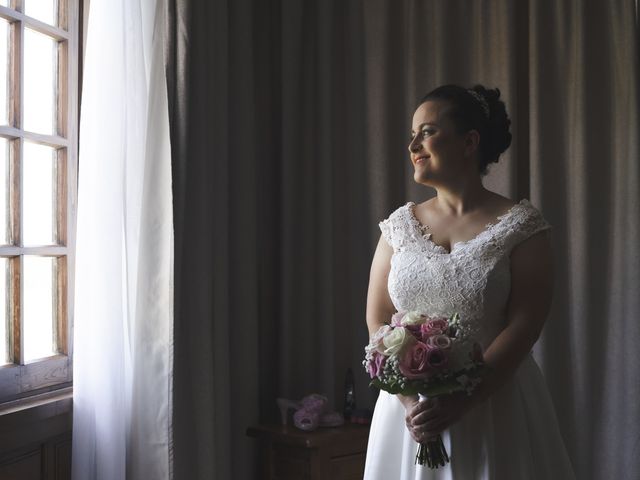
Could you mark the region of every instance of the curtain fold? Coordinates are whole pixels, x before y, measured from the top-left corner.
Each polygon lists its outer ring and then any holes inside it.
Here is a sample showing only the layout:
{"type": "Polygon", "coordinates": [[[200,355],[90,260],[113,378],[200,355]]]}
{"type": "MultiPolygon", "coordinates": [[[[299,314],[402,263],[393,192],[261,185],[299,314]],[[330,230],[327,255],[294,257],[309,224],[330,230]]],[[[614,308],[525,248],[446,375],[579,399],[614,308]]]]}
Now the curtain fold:
{"type": "Polygon", "coordinates": [[[633,343],[638,333],[640,270],[638,253],[640,184],[638,173],[638,30],[636,0],[601,3],[575,0],[483,1],[330,1],[314,2],[245,0],[200,2],[169,1],[167,52],[176,248],[174,413],[176,478],[258,478],[256,448],[243,432],[252,422],[278,420],[275,397],[298,398],[313,391],[328,394],[334,408],[341,410],[344,374],[348,366],[355,370],[358,405],[372,407],[376,397],[360,364],[367,337],[365,314],[369,266],[380,232],[376,224],[408,199],[419,202],[437,193],[415,183],[407,151],[411,119],[418,99],[436,86],[447,83],[499,87],[512,120],[513,143],[483,181],[487,188],[514,199],[529,198],[552,224],[557,267],[554,306],[534,353],[547,379],[578,478],[631,478],[640,474],[638,388],[635,371],[640,359],[633,343]]]}
{"type": "Polygon", "coordinates": [[[635,339],[640,338],[640,325],[632,319],[640,317],[640,302],[636,293],[640,287],[640,256],[637,248],[640,237],[639,111],[638,36],[634,1],[598,2],[563,1],[558,3],[530,2],[531,57],[531,139],[531,174],[536,197],[554,227],[557,264],[557,286],[548,329],[537,348],[546,378],[552,389],[561,424],[579,478],[633,478],[640,475],[640,407],[637,400],[640,396],[637,368],[640,363],[640,352],[634,347],[635,339]]]}
{"type": "Polygon", "coordinates": [[[115,2],[92,0],[89,16],[81,111],[76,252],[74,327],[74,407],[72,473],[74,479],[169,479],[171,472],[171,399],[173,296],[173,233],[168,106],[163,51],[166,6],[162,0],[115,2]]]}
{"type": "Polygon", "coordinates": [[[242,0],[231,2],[171,2],[167,66],[171,114],[176,244],[174,424],[176,478],[255,478],[258,458],[253,439],[245,437],[246,428],[254,422],[279,419],[275,398],[282,396],[297,399],[314,391],[328,395],[333,408],[342,410],[342,388],[348,366],[358,374],[360,401],[372,403],[360,359],[367,336],[363,316],[368,260],[366,191],[350,188],[361,181],[368,164],[363,152],[362,38],[360,8],[353,2],[266,2],[242,0]]]}

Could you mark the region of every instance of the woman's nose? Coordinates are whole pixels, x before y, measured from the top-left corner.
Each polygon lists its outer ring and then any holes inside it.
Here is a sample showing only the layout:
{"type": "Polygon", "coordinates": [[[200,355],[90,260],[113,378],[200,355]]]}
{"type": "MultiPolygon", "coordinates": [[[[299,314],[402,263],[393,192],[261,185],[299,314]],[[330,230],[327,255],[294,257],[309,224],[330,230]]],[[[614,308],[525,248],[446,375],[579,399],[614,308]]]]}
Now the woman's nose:
{"type": "Polygon", "coordinates": [[[421,143],[417,142],[416,143],[416,138],[414,138],[409,145],[408,150],[412,153],[420,150],[422,146],[421,143]]]}

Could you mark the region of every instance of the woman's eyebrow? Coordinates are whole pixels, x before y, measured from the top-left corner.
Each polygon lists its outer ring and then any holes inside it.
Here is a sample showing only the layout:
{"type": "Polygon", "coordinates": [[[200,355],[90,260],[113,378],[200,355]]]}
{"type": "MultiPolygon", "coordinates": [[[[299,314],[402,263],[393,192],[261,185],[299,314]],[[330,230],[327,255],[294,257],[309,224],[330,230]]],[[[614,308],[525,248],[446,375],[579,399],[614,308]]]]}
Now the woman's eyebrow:
{"type": "MultiPolygon", "coordinates": [[[[418,126],[418,130],[419,129],[425,125],[427,125],[440,126],[436,123],[428,122],[424,122],[418,126]]],[[[414,131],[412,128],[411,132],[413,133],[414,131]]]]}

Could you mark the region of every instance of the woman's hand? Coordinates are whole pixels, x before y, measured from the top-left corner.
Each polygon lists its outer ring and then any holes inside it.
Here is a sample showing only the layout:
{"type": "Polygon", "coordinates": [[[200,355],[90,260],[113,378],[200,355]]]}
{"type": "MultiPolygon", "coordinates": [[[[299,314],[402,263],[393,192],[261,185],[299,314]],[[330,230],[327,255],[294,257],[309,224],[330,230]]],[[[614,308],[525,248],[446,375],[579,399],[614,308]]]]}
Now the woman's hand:
{"type": "Polygon", "coordinates": [[[412,437],[417,442],[422,441],[418,439],[419,432],[415,430],[413,426],[410,423],[410,419],[413,417],[410,417],[409,412],[413,411],[416,407],[422,403],[427,403],[429,402],[420,402],[418,395],[406,396],[397,393],[398,398],[403,405],[405,409],[405,419],[407,427],[412,437]]]}
{"type": "Polygon", "coordinates": [[[423,402],[418,402],[409,409],[405,418],[407,427],[415,441],[420,443],[436,436],[459,420],[473,405],[469,396],[463,391],[431,398],[423,402]]]}

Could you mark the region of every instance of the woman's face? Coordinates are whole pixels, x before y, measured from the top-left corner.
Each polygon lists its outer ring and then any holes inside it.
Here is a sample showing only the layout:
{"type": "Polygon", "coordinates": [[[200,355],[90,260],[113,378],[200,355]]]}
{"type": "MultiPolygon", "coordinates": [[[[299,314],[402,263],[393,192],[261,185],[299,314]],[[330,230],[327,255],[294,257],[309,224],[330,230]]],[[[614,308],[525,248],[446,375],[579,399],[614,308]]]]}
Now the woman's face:
{"type": "Polygon", "coordinates": [[[461,134],[457,133],[453,124],[447,114],[448,102],[435,100],[425,102],[418,107],[414,114],[412,122],[411,141],[408,147],[412,163],[414,167],[414,178],[416,182],[431,186],[436,186],[450,183],[472,173],[474,168],[477,174],[475,154],[479,137],[475,130],[461,134]]]}

